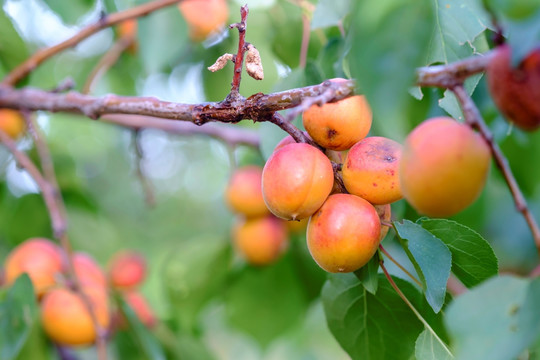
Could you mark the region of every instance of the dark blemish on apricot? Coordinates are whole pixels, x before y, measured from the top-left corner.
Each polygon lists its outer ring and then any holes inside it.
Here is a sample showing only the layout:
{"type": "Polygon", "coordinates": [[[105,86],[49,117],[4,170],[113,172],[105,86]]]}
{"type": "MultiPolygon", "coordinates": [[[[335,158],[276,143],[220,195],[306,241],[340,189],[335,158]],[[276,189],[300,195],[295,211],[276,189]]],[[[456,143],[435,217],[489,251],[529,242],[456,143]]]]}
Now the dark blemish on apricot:
{"type": "Polygon", "coordinates": [[[328,128],[327,131],[327,137],[328,139],[332,139],[337,135],[337,131],[331,128],[328,128]]]}

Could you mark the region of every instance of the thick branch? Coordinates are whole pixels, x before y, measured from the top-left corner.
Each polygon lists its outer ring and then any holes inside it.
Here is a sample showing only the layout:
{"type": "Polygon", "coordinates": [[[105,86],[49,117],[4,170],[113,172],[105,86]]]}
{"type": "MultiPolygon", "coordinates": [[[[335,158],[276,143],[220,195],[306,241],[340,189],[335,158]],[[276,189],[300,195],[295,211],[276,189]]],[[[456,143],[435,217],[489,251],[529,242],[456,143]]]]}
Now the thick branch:
{"type": "Polygon", "coordinates": [[[95,23],[87,26],[74,36],[54,46],[39,50],[35,53],[6,76],[2,82],[3,85],[15,85],[26,76],[34,69],[46,60],[64,50],[75,46],[85,39],[99,31],[110,26],[120,23],[126,20],[148,15],[152,12],[164,7],[172,5],[182,0],[157,0],[151,2],[145,3],[139,6],[123,11],[104,16],[95,23]]]}
{"type": "Polygon", "coordinates": [[[540,230],[536,221],[533,215],[529,209],[527,203],[511,170],[507,160],[498,145],[494,140],[490,130],[484,121],[477,107],[467,93],[463,86],[459,85],[451,89],[461,105],[464,114],[465,120],[469,125],[477,129],[489,146],[496,164],[503,175],[514,199],[515,205],[518,211],[522,214],[531,230],[535,244],[540,255],[540,230]]]}
{"type": "Polygon", "coordinates": [[[192,122],[198,125],[213,121],[222,122],[237,122],[244,119],[253,119],[267,117],[274,112],[299,106],[305,98],[318,97],[324,93],[325,99],[329,101],[336,101],[351,95],[353,90],[351,86],[354,82],[350,81],[338,84],[332,83],[333,96],[327,96],[327,91],[330,87],[327,83],[270,94],[257,94],[237,102],[233,105],[227,101],[197,104],[186,104],[161,101],[155,98],[145,97],[125,97],[113,95],[107,95],[103,97],[95,97],[74,92],[63,94],[51,93],[43,90],[32,88],[15,89],[10,87],[0,87],[0,107],[19,109],[25,109],[33,111],[42,110],[54,112],[66,112],[82,114],[94,119],[107,114],[121,114],[144,115],[192,122]]]}

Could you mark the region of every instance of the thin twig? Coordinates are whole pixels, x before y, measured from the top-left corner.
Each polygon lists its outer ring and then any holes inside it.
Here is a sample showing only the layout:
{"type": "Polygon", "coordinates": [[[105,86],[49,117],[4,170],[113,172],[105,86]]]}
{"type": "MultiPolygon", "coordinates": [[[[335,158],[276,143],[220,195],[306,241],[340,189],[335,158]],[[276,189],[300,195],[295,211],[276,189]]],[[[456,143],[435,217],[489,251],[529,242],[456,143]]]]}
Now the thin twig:
{"type": "Polygon", "coordinates": [[[385,248],[381,245],[379,245],[379,248],[388,259],[390,260],[407,275],[421,288],[423,288],[423,284],[405,268],[387,252],[385,248]]]}
{"type": "Polygon", "coordinates": [[[489,146],[496,164],[504,177],[512,195],[517,209],[525,219],[531,231],[538,252],[540,255],[540,229],[533,215],[530,210],[518,184],[513,174],[506,158],[496,142],[495,142],[490,130],[484,121],[477,107],[462,85],[458,85],[451,88],[462,108],[466,123],[478,130],[481,135],[489,146]]]}
{"type": "Polygon", "coordinates": [[[117,62],[123,52],[131,46],[135,41],[135,37],[132,33],[127,35],[123,36],[115,42],[115,43],[103,56],[92,70],[87,79],[81,91],[82,94],[88,94],[91,90],[94,85],[108,70],[111,67],[117,62]]]}
{"type": "Polygon", "coordinates": [[[299,60],[299,68],[305,68],[307,59],[308,49],[310,38],[311,31],[310,26],[310,20],[307,14],[303,12],[302,17],[302,39],[299,60]]]}
{"type": "Polygon", "coordinates": [[[413,312],[416,316],[422,323],[425,327],[435,338],[441,345],[448,354],[453,358],[453,355],[448,347],[437,334],[429,324],[418,311],[399,288],[391,276],[388,272],[385,266],[383,261],[380,261],[380,266],[389,282],[396,292],[413,312]]]}
{"type": "Polygon", "coordinates": [[[99,31],[110,26],[120,23],[126,20],[145,16],[159,9],[172,5],[182,0],[155,0],[136,7],[104,16],[94,23],[85,27],[72,37],[54,46],[39,50],[9,73],[2,81],[2,85],[15,85],[43,62],[48,59],[64,50],[75,46],[85,39],[99,31]]]}
{"type": "Polygon", "coordinates": [[[145,196],[145,200],[146,204],[150,207],[155,207],[156,203],[153,189],[143,169],[144,152],[142,147],[141,140],[141,134],[140,130],[134,130],[132,133],[132,142],[136,157],[135,161],[135,165],[138,178],[142,186],[145,196]]]}
{"type": "Polygon", "coordinates": [[[246,51],[245,40],[245,35],[247,23],[247,18],[249,11],[247,4],[242,6],[240,10],[241,16],[241,22],[230,25],[230,28],[237,28],[239,33],[239,37],[238,50],[236,56],[234,70],[233,80],[231,86],[231,90],[227,98],[228,100],[232,101],[236,100],[240,97],[239,90],[244,57],[246,51]]]}

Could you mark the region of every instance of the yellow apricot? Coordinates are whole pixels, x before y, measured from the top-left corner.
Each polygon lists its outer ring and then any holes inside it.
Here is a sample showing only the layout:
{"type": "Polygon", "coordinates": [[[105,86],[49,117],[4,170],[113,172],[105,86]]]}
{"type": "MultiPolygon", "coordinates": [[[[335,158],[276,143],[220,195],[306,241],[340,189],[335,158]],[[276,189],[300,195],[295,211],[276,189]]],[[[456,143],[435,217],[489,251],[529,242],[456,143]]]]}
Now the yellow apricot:
{"type": "Polygon", "coordinates": [[[268,265],[278,260],[288,247],[287,229],[283,221],[271,215],[258,218],[248,219],[241,218],[237,219],[232,231],[232,235],[235,246],[239,253],[245,258],[247,262],[253,265],[268,265]]]}
{"type": "Polygon", "coordinates": [[[307,242],[308,248],[313,258],[320,267],[329,272],[335,273],[340,272],[353,272],[365,265],[374,255],[380,242],[381,230],[380,220],[376,210],[369,202],[357,196],[348,194],[335,194],[330,196],[322,206],[310,219],[307,230],[307,242]]]}
{"type": "Polygon", "coordinates": [[[0,130],[4,131],[8,135],[13,139],[17,138],[24,132],[26,128],[24,119],[20,112],[15,110],[2,108],[4,109],[0,109],[0,130]]]}
{"type": "Polygon", "coordinates": [[[211,34],[218,31],[222,27],[223,27],[228,18],[228,8],[226,0],[183,0],[178,6],[188,25],[190,38],[194,41],[201,41],[205,39],[211,34]]]}
{"type": "Polygon", "coordinates": [[[304,143],[287,144],[273,153],[267,161],[263,170],[262,188],[264,200],[267,206],[274,215],[287,220],[299,220],[311,216],[323,203],[330,193],[334,181],[332,165],[327,157],[319,149],[304,143]]]}
{"type": "MultiPolygon", "coordinates": [[[[53,341],[63,345],[73,346],[80,345],[88,345],[94,342],[96,338],[96,332],[89,312],[80,295],[66,288],[56,288],[46,293],[41,304],[41,319],[45,332],[53,341]]],[[[82,288],[93,307],[95,313],[99,324],[104,328],[108,327],[110,322],[110,317],[107,299],[107,294],[102,288],[89,286],[82,288]]]]}
{"type": "Polygon", "coordinates": [[[255,217],[269,214],[269,211],[264,201],[262,193],[262,173],[263,169],[257,166],[249,165],[238,169],[233,173],[225,191],[225,197],[228,204],[232,211],[242,214],[248,217],[255,217]]]}
{"type": "Polygon", "coordinates": [[[35,291],[38,297],[42,296],[46,290],[55,284],[55,276],[62,272],[63,261],[61,249],[55,244],[48,239],[40,238],[32,238],[25,241],[15,248],[8,256],[5,263],[5,278],[7,284],[11,284],[23,273],[27,273],[32,281],[35,291]]]}
{"type": "Polygon", "coordinates": [[[398,143],[390,139],[382,137],[367,137],[354,145],[349,151],[343,167],[343,179],[345,187],[350,193],[361,197],[367,200],[371,203],[380,205],[394,202],[402,198],[402,194],[399,179],[399,162],[402,152],[402,146],[398,143]]]}
{"type": "Polygon", "coordinates": [[[372,113],[364,95],[355,95],[333,103],[327,103],[322,106],[314,105],[303,113],[303,123],[305,128],[313,140],[318,144],[325,148],[333,150],[346,150],[350,148],[357,142],[366,137],[369,132],[372,121],[372,113]]]}
{"type": "Polygon", "coordinates": [[[490,148],[481,136],[474,132],[469,126],[457,122],[453,119],[448,117],[438,117],[427,120],[415,128],[408,136],[405,143],[400,168],[400,180],[403,193],[408,202],[420,213],[433,217],[446,217],[451,216],[463,210],[475,201],[483,189],[490,168],[490,148]]]}

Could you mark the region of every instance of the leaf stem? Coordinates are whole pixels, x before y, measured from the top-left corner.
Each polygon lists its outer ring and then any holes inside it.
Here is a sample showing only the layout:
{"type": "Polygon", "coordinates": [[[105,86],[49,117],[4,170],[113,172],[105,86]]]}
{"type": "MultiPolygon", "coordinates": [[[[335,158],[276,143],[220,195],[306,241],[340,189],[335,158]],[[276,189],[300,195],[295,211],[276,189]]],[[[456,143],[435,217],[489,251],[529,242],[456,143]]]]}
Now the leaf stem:
{"type": "Polygon", "coordinates": [[[407,275],[421,288],[423,288],[423,284],[405,268],[387,252],[385,248],[381,245],[379,245],[379,249],[383,252],[386,257],[390,260],[407,275]]]}

